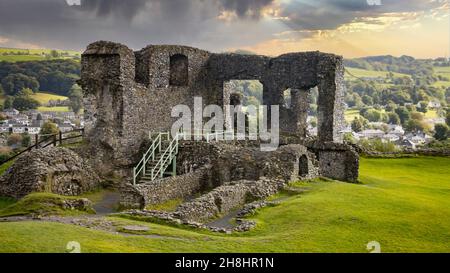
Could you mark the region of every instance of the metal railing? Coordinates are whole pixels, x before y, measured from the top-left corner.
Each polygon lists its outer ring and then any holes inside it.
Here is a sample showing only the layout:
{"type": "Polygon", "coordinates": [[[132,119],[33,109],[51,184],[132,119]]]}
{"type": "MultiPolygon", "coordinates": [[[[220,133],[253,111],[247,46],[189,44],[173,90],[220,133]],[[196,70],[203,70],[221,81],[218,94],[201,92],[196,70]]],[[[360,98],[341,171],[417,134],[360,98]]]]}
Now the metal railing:
{"type": "Polygon", "coordinates": [[[149,137],[152,141],[152,143],[148,150],[146,151],[137,165],[133,169],[133,185],[135,185],[142,176],[152,181],[159,177],[163,177],[167,168],[172,164],[173,169],[171,173],[172,175],[176,175],[176,155],[178,154],[179,142],[181,140],[185,140],[197,137],[206,140],[208,143],[212,141],[218,141],[227,137],[235,137],[234,132],[226,131],[197,130],[193,132],[185,131],[181,131],[175,135],[175,137],[171,139],[169,132],[162,132],[155,134],[149,133],[149,137]],[[169,142],[168,146],[162,152],[162,140],[164,138],[169,142]],[[147,167],[150,160],[155,163],[151,167],[147,167]],[[158,152],[159,157],[157,161],[154,160],[158,152]]]}
{"type": "Polygon", "coordinates": [[[45,148],[51,145],[55,146],[64,144],[63,143],[63,141],[78,138],[82,138],[84,135],[84,129],[78,129],[67,132],[60,132],[56,134],[39,135],[35,135],[35,144],[26,148],[27,149],[23,150],[7,159],[1,162],[0,161],[0,165],[2,165],[33,149],[40,149],[45,148]],[[64,135],[67,134],[71,134],[77,132],[81,133],[78,135],[65,137],[64,135]]]}
{"type": "Polygon", "coordinates": [[[158,177],[163,177],[165,171],[170,164],[173,163],[173,170],[172,175],[176,175],[176,156],[178,152],[180,134],[177,134],[170,142],[168,147],[166,149],[162,154],[160,158],[156,164],[150,171],[150,179],[153,180],[157,178],[158,177]]]}
{"type": "Polygon", "coordinates": [[[138,178],[141,176],[145,175],[146,171],[146,167],[149,160],[155,160],[155,153],[156,151],[161,152],[162,140],[163,136],[166,136],[168,141],[170,140],[170,134],[168,133],[158,133],[153,139],[153,135],[150,131],[149,136],[149,137],[152,141],[152,143],[148,150],[146,151],[137,165],[133,169],[133,184],[135,185],[138,178]]]}

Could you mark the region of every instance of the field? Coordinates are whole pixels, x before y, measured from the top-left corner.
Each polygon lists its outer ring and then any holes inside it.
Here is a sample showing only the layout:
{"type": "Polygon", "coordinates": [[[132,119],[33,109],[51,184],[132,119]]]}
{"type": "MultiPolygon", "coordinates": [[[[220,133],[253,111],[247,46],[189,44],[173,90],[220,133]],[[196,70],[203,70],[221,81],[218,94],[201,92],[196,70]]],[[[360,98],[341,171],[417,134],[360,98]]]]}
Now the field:
{"type": "Polygon", "coordinates": [[[438,75],[449,78],[450,80],[450,67],[444,67],[434,66],[435,75],[438,75]]]}
{"type": "MultiPolygon", "coordinates": [[[[379,71],[360,69],[358,68],[346,67],[346,70],[350,72],[353,75],[357,77],[366,78],[376,78],[380,77],[385,79],[389,72],[385,71],[379,71]]],[[[410,77],[410,75],[394,72],[393,73],[395,77],[410,77]]],[[[347,73],[346,72],[346,79],[350,80],[354,79],[356,79],[347,73]]]]}
{"type": "MultiPolygon", "coordinates": [[[[47,104],[50,100],[66,100],[67,98],[68,97],[42,92],[38,92],[32,95],[32,97],[38,101],[43,105],[47,104]]],[[[38,111],[45,112],[66,112],[70,111],[69,107],[65,106],[48,107],[44,106],[41,106],[37,108],[38,111]]]]}
{"type": "Polygon", "coordinates": [[[438,81],[436,82],[431,86],[436,87],[438,88],[441,87],[447,88],[450,87],[450,81],[438,81]]]}
{"type": "Polygon", "coordinates": [[[353,121],[355,117],[359,118],[360,117],[359,110],[349,109],[350,110],[346,110],[344,114],[345,115],[345,119],[348,123],[349,122],[353,121]]]}
{"type": "Polygon", "coordinates": [[[68,50],[55,50],[60,54],[68,54],[57,58],[46,58],[45,54],[49,55],[52,49],[27,49],[5,48],[0,48],[0,61],[14,62],[25,61],[40,61],[52,59],[60,59],[78,57],[80,56],[80,52],[68,50]]]}
{"type": "Polygon", "coordinates": [[[41,106],[37,108],[38,111],[43,112],[66,112],[70,111],[69,107],[65,106],[61,106],[49,107],[41,106]]]}
{"type": "Polygon", "coordinates": [[[150,226],[147,236],[114,234],[71,225],[43,222],[0,223],[0,252],[65,252],[68,241],[78,241],[81,245],[81,252],[367,252],[366,246],[369,241],[376,241],[380,243],[382,252],[450,252],[450,158],[430,157],[395,159],[361,159],[360,178],[361,184],[351,184],[334,181],[295,182],[294,187],[306,188],[308,192],[298,195],[280,195],[275,197],[285,197],[279,205],[262,209],[258,214],[252,217],[258,222],[257,228],[249,232],[227,235],[150,223],[138,222],[121,218],[109,218],[118,225],[137,224],[150,226]]]}
{"type": "Polygon", "coordinates": [[[42,92],[38,92],[32,95],[31,97],[36,100],[40,103],[42,104],[46,104],[51,100],[60,100],[62,101],[68,99],[68,98],[64,96],[47,93],[40,91],[42,92]]]}

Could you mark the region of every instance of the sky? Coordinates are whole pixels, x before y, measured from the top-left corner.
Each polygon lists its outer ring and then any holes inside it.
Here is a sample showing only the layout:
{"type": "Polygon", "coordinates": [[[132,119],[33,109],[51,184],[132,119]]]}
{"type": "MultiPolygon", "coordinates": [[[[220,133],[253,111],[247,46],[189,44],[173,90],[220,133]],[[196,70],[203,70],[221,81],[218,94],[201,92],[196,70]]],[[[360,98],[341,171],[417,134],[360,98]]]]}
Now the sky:
{"type": "Polygon", "coordinates": [[[241,49],[252,51],[256,53],[274,56],[288,52],[313,51],[317,50],[342,55],[347,58],[377,55],[408,55],[420,58],[450,57],[450,7],[449,0],[0,0],[0,47],[69,49],[83,51],[89,43],[99,40],[108,40],[122,43],[137,51],[149,44],[181,44],[197,47],[215,52],[231,51],[241,49]]]}

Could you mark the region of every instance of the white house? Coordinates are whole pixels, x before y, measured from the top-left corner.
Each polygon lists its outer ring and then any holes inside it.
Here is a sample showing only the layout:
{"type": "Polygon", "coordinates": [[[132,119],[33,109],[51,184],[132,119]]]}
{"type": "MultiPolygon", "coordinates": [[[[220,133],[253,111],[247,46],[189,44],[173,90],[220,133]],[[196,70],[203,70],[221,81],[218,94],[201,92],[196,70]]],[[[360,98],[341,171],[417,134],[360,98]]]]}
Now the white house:
{"type": "Polygon", "coordinates": [[[394,134],[387,134],[383,136],[382,139],[388,141],[392,142],[396,142],[396,141],[400,140],[400,137],[394,134]]]}
{"type": "Polygon", "coordinates": [[[365,130],[359,133],[360,137],[363,138],[371,139],[376,138],[380,138],[385,135],[384,131],[376,129],[367,129],[369,130],[365,130]]]}
{"type": "Polygon", "coordinates": [[[406,139],[402,141],[401,144],[402,146],[409,147],[413,149],[416,149],[416,144],[415,144],[411,141],[406,139]]]}
{"type": "Polygon", "coordinates": [[[59,130],[64,133],[65,132],[69,132],[73,130],[72,126],[69,124],[60,124],[62,125],[58,125],[59,130]]]}
{"type": "Polygon", "coordinates": [[[392,126],[390,126],[390,130],[391,129],[389,133],[390,134],[396,135],[400,137],[404,135],[405,133],[404,128],[403,130],[402,126],[396,125],[392,126]]]}
{"type": "Polygon", "coordinates": [[[9,125],[7,124],[4,124],[0,125],[0,133],[8,133],[10,129],[9,130],[9,125]]]}
{"type": "Polygon", "coordinates": [[[41,129],[41,127],[37,127],[31,126],[29,127],[27,127],[27,132],[32,135],[35,135],[40,133],[41,129]]]}
{"type": "Polygon", "coordinates": [[[441,103],[438,101],[430,101],[428,105],[429,108],[434,109],[441,108],[441,103]]]}
{"type": "Polygon", "coordinates": [[[16,124],[14,125],[12,125],[12,133],[14,133],[21,134],[26,132],[27,128],[27,126],[26,125],[16,124]]]}
{"type": "Polygon", "coordinates": [[[3,113],[7,116],[8,116],[12,117],[20,114],[20,110],[19,112],[18,110],[13,108],[11,108],[3,110],[3,113]]]}

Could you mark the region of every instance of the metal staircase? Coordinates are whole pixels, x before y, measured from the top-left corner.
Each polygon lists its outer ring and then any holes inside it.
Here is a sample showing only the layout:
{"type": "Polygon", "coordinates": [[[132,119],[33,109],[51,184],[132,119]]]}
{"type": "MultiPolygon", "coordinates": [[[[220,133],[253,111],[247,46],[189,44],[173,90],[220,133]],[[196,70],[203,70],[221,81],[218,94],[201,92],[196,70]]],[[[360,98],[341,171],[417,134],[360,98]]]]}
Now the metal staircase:
{"type": "Polygon", "coordinates": [[[219,140],[219,136],[223,137],[231,134],[223,131],[218,131],[212,132],[204,130],[201,131],[192,133],[188,132],[180,132],[172,139],[169,132],[157,133],[155,137],[150,133],[149,137],[152,141],[151,145],[137,165],[133,169],[133,185],[153,181],[158,178],[162,178],[166,175],[176,176],[176,157],[178,153],[179,141],[188,137],[199,137],[209,142],[219,140]],[[170,166],[172,170],[168,170],[170,166]]]}
{"type": "Polygon", "coordinates": [[[143,183],[152,181],[158,178],[163,178],[165,174],[175,176],[176,174],[176,156],[178,152],[179,140],[178,134],[175,138],[170,138],[170,133],[159,133],[154,137],[150,136],[152,143],[149,149],[144,154],[140,161],[133,170],[133,186],[137,183],[143,183]],[[172,170],[168,171],[169,166],[172,166],[172,170]]]}

